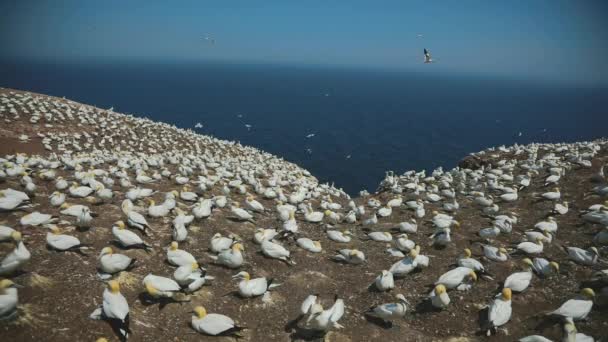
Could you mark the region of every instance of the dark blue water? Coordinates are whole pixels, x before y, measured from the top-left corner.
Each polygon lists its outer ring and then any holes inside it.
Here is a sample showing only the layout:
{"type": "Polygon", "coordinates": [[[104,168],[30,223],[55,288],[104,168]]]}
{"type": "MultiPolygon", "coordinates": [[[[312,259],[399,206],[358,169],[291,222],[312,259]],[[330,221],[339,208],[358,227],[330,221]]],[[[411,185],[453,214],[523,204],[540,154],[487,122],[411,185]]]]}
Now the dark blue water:
{"type": "Polygon", "coordinates": [[[25,62],[1,62],[0,67],[0,86],[44,93],[116,110],[192,128],[199,121],[205,125],[200,132],[258,147],[307,168],[322,181],[332,181],[352,194],[364,188],[374,190],[386,170],[431,169],[439,166],[452,167],[466,154],[500,144],[573,141],[608,136],[607,89],[570,87],[534,82],[476,79],[461,76],[429,75],[414,73],[281,66],[189,63],[184,64],[148,63],[58,64],[25,62]],[[316,133],[312,139],[304,137],[310,133],[316,133]],[[244,124],[253,126],[249,131],[244,124]]]}

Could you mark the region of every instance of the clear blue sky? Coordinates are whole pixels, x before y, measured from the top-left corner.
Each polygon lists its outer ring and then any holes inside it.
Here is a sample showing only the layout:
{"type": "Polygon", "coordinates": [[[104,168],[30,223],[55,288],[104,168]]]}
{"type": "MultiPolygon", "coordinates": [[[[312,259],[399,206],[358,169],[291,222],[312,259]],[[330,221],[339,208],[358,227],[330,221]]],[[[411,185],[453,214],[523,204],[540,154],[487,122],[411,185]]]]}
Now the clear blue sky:
{"type": "Polygon", "coordinates": [[[83,0],[51,1],[5,0],[0,3],[0,36],[1,56],[50,60],[89,60],[142,59],[175,61],[188,60],[218,60],[236,62],[304,63],[311,64],[414,70],[430,67],[422,64],[422,47],[429,48],[438,62],[431,66],[435,72],[455,72],[598,84],[608,84],[608,1],[566,0],[508,0],[406,1],[307,0],[181,1],[122,0],[87,1],[83,0]],[[216,38],[216,45],[206,44],[202,38],[205,34],[216,38]]]}

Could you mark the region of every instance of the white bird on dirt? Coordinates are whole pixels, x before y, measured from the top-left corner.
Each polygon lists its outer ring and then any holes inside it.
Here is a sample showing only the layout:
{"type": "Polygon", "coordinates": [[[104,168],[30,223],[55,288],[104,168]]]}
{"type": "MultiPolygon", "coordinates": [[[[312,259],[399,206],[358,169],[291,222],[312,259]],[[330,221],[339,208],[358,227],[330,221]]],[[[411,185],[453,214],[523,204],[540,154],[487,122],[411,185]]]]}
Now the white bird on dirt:
{"type": "Polygon", "coordinates": [[[418,228],[416,220],[412,218],[408,221],[406,221],[399,223],[399,230],[404,233],[411,234],[412,234],[416,233],[418,228]]]}
{"type": "Polygon", "coordinates": [[[240,221],[252,221],[253,217],[250,213],[243,209],[239,207],[239,206],[238,202],[233,202],[231,207],[230,209],[232,214],[234,215],[233,218],[240,221]]]}
{"type": "Polygon", "coordinates": [[[274,229],[257,228],[253,239],[255,243],[260,244],[265,240],[271,240],[276,236],[278,235],[278,232],[274,229]]]}
{"type": "Polygon", "coordinates": [[[103,296],[102,311],[101,318],[120,323],[119,324],[119,330],[125,341],[130,331],[129,326],[129,306],[127,300],[120,292],[119,282],[115,280],[111,280],[108,282],[108,286],[104,291],[103,296]]]}
{"type": "Polygon", "coordinates": [[[153,248],[144,242],[138,235],[131,231],[125,229],[124,221],[118,221],[112,226],[112,231],[113,235],[116,240],[122,247],[129,248],[139,248],[147,250],[145,251],[149,251],[153,248]]]}
{"type": "Polygon", "coordinates": [[[481,238],[486,239],[493,239],[500,235],[501,231],[498,227],[494,226],[487,228],[483,228],[478,231],[478,234],[481,238]]]}
{"type": "Polygon", "coordinates": [[[75,183],[72,183],[74,184],[69,188],[68,192],[69,192],[70,196],[77,198],[84,198],[88,196],[95,190],[87,186],[79,186],[75,183]]]}
{"type": "Polygon", "coordinates": [[[520,251],[527,254],[538,254],[542,253],[544,248],[543,243],[541,238],[537,238],[536,243],[532,242],[526,241],[519,243],[516,247],[517,251],[520,251]]]}
{"type": "Polygon", "coordinates": [[[289,218],[283,222],[282,228],[284,232],[295,233],[297,233],[299,229],[297,222],[295,218],[294,211],[290,211],[289,214],[289,218]]]}
{"type": "Polygon", "coordinates": [[[172,279],[151,274],[148,274],[143,280],[142,282],[147,293],[149,295],[154,298],[173,298],[181,289],[178,283],[172,279]]]}
{"type": "Polygon", "coordinates": [[[559,264],[556,262],[550,262],[543,258],[533,258],[533,269],[535,273],[541,277],[548,277],[554,274],[559,274],[559,264]]]}
{"type": "Polygon", "coordinates": [[[148,216],[157,218],[160,217],[164,217],[168,215],[170,211],[170,209],[162,203],[160,205],[156,205],[154,200],[150,199],[149,200],[149,206],[147,210],[148,216]]]}
{"type": "Polygon", "coordinates": [[[239,280],[238,288],[238,292],[241,297],[245,298],[249,298],[258,296],[263,295],[268,291],[281,285],[279,284],[273,284],[273,279],[268,279],[263,277],[251,279],[249,272],[242,271],[232,277],[234,279],[239,280]]]}
{"type": "Polygon", "coordinates": [[[22,286],[15,284],[11,279],[0,279],[0,320],[1,320],[13,317],[16,313],[18,302],[18,290],[17,288],[22,286]]]}
{"type": "Polygon", "coordinates": [[[178,266],[190,265],[196,261],[193,255],[188,252],[184,250],[179,249],[179,245],[177,241],[172,241],[168,249],[166,254],[167,260],[171,265],[178,266]]]}
{"type": "Polygon", "coordinates": [[[50,229],[50,232],[47,232],[46,239],[48,246],[55,250],[60,251],[72,251],[77,250],[82,251],[82,249],[86,249],[90,248],[80,243],[78,238],[68,235],[62,234],[58,227],[53,225],[50,229]]]}
{"type": "Polygon", "coordinates": [[[251,211],[260,213],[265,211],[264,207],[261,203],[256,200],[255,200],[253,196],[250,195],[246,197],[245,202],[245,207],[249,210],[251,211]]]}
{"type": "Polygon", "coordinates": [[[306,221],[312,223],[318,223],[322,221],[325,213],[313,211],[310,202],[306,208],[305,214],[304,216],[306,221]]]}
{"type": "Polygon", "coordinates": [[[192,214],[198,219],[206,218],[210,216],[211,215],[213,202],[209,199],[200,199],[194,206],[192,210],[192,214]]]}
{"type": "Polygon", "coordinates": [[[12,273],[18,269],[30,260],[31,256],[30,252],[26,248],[22,240],[22,236],[19,231],[15,231],[10,234],[12,239],[16,245],[16,247],[4,257],[0,263],[0,275],[4,275],[12,273]]]}
{"type": "Polygon", "coordinates": [[[526,290],[530,284],[533,276],[533,272],[532,271],[533,267],[533,263],[529,258],[524,258],[522,261],[524,265],[524,271],[520,272],[513,273],[507,277],[504,283],[503,288],[509,288],[515,292],[522,292],[526,290]]]}
{"type": "Polygon", "coordinates": [[[290,260],[290,252],[286,248],[279,244],[268,240],[264,240],[261,245],[262,250],[262,254],[270,258],[277,259],[281,260],[289,264],[295,264],[294,260],[290,260]]]}
{"type": "Polygon", "coordinates": [[[537,241],[535,240],[540,239],[543,241],[547,243],[551,243],[553,239],[553,237],[551,233],[547,231],[537,232],[539,231],[525,231],[524,233],[526,240],[531,241],[537,241]]]}
{"type": "Polygon", "coordinates": [[[599,253],[596,247],[590,247],[587,251],[581,248],[575,247],[564,247],[565,251],[568,253],[568,257],[576,263],[588,266],[592,266],[596,264],[598,260],[599,253]]]}
{"type": "Polygon", "coordinates": [[[548,217],[547,220],[536,223],[534,227],[535,228],[541,231],[546,231],[552,233],[556,233],[558,229],[558,227],[557,223],[553,217],[548,217]]]}
{"type": "Polygon", "coordinates": [[[320,241],[314,241],[308,238],[298,238],[296,241],[297,245],[305,250],[306,250],[313,253],[319,253],[323,250],[322,249],[320,241]]]}
{"type": "Polygon", "coordinates": [[[213,259],[215,263],[221,265],[234,269],[240,267],[243,263],[244,259],[242,253],[244,249],[242,244],[236,242],[230,249],[222,251],[216,256],[209,255],[210,258],[213,259]]]}
{"type": "Polygon", "coordinates": [[[212,314],[208,314],[203,306],[198,306],[194,308],[195,315],[192,316],[191,325],[195,331],[211,336],[224,335],[235,335],[245,328],[238,327],[232,319],[225,315],[210,313],[212,314]]]}
{"type": "Polygon", "coordinates": [[[559,188],[555,188],[554,191],[546,192],[542,194],[541,195],[542,198],[546,200],[550,200],[555,201],[560,199],[561,197],[560,189],[559,188]]]}
{"type": "Polygon", "coordinates": [[[21,217],[20,221],[19,221],[21,225],[26,226],[30,225],[32,226],[36,226],[50,224],[57,221],[57,218],[49,214],[44,214],[36,211],[21,217]]]}
{"type": "Polygon", "coordinates": [[[477,281],[477,276],[474,271],[467,267],[457,267],[447,272],[440,276],[438,280],[434,283],[435,285],[442,284],[448,289],[452,289],[456,288],[459,290],[467,290],[470,286],[466,283],[469,281],[477,281]]]}
{"type": "Polygon", "coordinates": [[[487,335],[490,336],[492,330],[505,324],[510,320],[512,312],[511,301],[512,293],[510,288],[504,288],[501,294],[497,296],[489,306],[488,313],[488,322],[489,326],[488,328],[487,335]]]}
{"type": "Polygon", "coordinates": [[[76,219],[75,225],[79,228],[84,228],[82,229],[90,228],[93,218],[91,215],[90,210],[86,207],[81,210],[81,211],[79,215],[76,219]]]}
{"type": "Polygon", "coordinates": [[[338,254],[332,257],[333,260],[357,265],[365,262],[365,257],[364,253],[356,249],[342,249],[338,250],[338,254]]]}
{"type": "Polygon", "coordinates": [[[375,278],[374,283],[375,288],[379,291],[386,291],[390,290],[394,288],[394,281],[393,274],[387,270],[383,270],[380,275],[379,275],[375,278]]]}
{"type": "Polygon", "coordinates": [[[123,212],[127,217],[127,224],[131,227],[135,228],[141,231],[145,234],[147,234],[146,228],[147,229],[151,228],[150,227],[146,220],[144,216],[134,210],[133,206],[130,200],[125,199],[121,205],[123,212]]]}
{"type": "Polygon", "coordinates": [[[344,328],[338,322],[344,314],[344,303],[342,299],[336,298],[334,304],[328,310],[323,310],[323,308],[320,304],[316,304],[310,309],[311,313],[307,321],[307,326],[314,330],[323,331],[327,331],[333,328],[338,329],[344,328]]]}
{"type": "Polygon", "coordinates": [[[402,277],[410,273],[415,270],[418,266],[418,262],[415,260],[418,256],[418,252],[416,249],[412,249],[407,257],[395,263],[390,267],[389,271],[396,277],[402,277]]]}
{"type": "Polygon", "coordinates": [[[485,268],[481,262],[471,257],[472,255],[471,251],[469,248],[465,248],[463,254],[458,260],[457,264],[461,267],[466,267],[473,270],[477,272],[481,272],[481,273],[485,272],[485,268]]]}
{"type": "Polygon", "coordinates": [[[564,201],[562,205],[562,203],[555,203],[553,210],[553,214],[554,213],[561,215],[565,215],[568,211],[569,209],[569,205],[567,201],[564,201]]]}
{"type": "Polygon", "coordinates": [[[367,237],[371,240],[377,242],[388,242],[392,241],[392,235],[388,232],[371,232],[367,234],[367,237]]]}
{"type": "Polygon", "coordinates": [[[447,293],[446,287],[442,284],[437,284],[433,290],[429,295],[430,300],[433,307],[440,309],[444,309],[449,305],[450,301],[449,295],[447,293]]]}
{"type": "Polygon", "coordinates": [[[206,271],[200,267],[198,263],[195,262],[189,265],[184,265],[177,268],[174,273],[173,277],[179,285],[183,287],[184,291],[187,293],[191,293],[196,291],[202,287],[206,282],[208,280],[214,279],[214,277],[206,276],[206,271]]]}
{"type": "Polygon", "coordinates": [[[104,247],[100,253],[98,258],[99,262],[99,270],[106,274],[114,274],[128,269],[134,266],[136,259],[134,259],[122,254],[114,253],[111,247],[104,247]]]}
{"type": "Polygon", "coordinates": [[[51,206],[57,207],[62,205],[65,201],[66,197],[65,194],[62,193],[58,191],[56,191],[52,193],[50,197],[49,196],[51,206]]]}
{"type": "Polygon", "coordinates": [[[593,306],[593,301],[595,294],[593,290],[589,288],[583,288],[579,296],[569,300],[564,303],[557,309],[548,313],[547,315],[555,315],[565,317],[570,317],[575,321],[579,320],[583,320],[587,317],[593,306]]]}
{"type": "Polygon", "coordinates": [[[302,303],[300,307],[300,313],[301,315],[305,315],[311,313],[311,310],[315,304],[317,304],[318,295],[308,295],[302,303]]]}
{"type": "Polygon", "coordinates": [[[402,294],[397,294],[396,297],[399,301],[396,303],[388,303],[376,306],[369,309],[365,314],[370,316],[379,318],[385,321],[389,321],[399,318],[403,318],[406,314],[408,302],[402,294]]]}
{"type": "Polygon", "coordinates": [[[16,230],[10,227],[2,225],[0,225],[0,242],[8,241],[12,239],[12,233],[16,231],[16,230]]]}
{"type": "Polygon", "coordinates": [[[395,247],[401,251],[406,252],[406,253],[415,248],[416,245],[414,241],[410,240],[407,234],[400,234],[396,240],[395,241],[395,247]]]}
{"type": "Polygon", "coordinates": [[[351,232],[347,230],[343,231],[333,230],[327,230],[326,232],[329,239],[333,241],[343,243],[347,243],[351,241],[352,232],[351,234],[351,232]]]}
{"type": "Polygon", "coordinates": [[[392,207],[387,204],[387,206],[383,207],[382,207],[377,211],[377,215],[381,217],[387,217],[391,215],[392,213],[392,207]]]}
{"type": "Polygon", "coordinates": [[[229,236],[227,237],[223,237],[220,233],[216,233],[211,239],[210,244],[210,250],[214,253],[220,253],[221,251],[228,250],[233,245],[236,240],[233,234],[229,234],[229,236]]]}
{"type": "Polygon", "coordinates": [[[363,226],[368,226],[375,225],[378,223],[378,219],[376,213],[373,213],[372,216],[366,219],[362,222],[363,226]]]}

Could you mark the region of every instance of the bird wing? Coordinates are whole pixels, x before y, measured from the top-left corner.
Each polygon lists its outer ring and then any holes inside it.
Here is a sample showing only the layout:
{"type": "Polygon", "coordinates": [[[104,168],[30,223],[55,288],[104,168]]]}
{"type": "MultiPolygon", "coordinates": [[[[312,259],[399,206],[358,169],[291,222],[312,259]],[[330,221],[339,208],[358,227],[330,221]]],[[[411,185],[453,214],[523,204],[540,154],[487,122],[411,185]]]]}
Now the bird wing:
{"type": "Polygon", "coordinates": [[[212,314],[214,313],[206,315],[200,322],[200,325],[204,327],[205,331],[212,335],[217,335],[231,329],[235,327],[234,321],[230,318],[226,316],[219,314],[212,314]]]}

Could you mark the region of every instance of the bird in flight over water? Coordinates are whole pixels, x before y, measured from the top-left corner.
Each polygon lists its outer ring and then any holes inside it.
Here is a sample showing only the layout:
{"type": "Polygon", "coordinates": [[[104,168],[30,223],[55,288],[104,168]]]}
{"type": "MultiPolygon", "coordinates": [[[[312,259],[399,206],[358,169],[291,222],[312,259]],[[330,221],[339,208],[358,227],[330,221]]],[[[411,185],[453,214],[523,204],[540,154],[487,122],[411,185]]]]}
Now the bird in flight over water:
{"type": "Polygon", "coordinates": [[[213,37],[208,36],[204,36],[203,39],[213,45],[215,44],[215,39],[211,38],[213,37]]]}
{"type": "Polygon", "coordinates": [[[430,63],[434,62],[429,51],[425,48],[424,49],[424,63],[430,63]]]}

